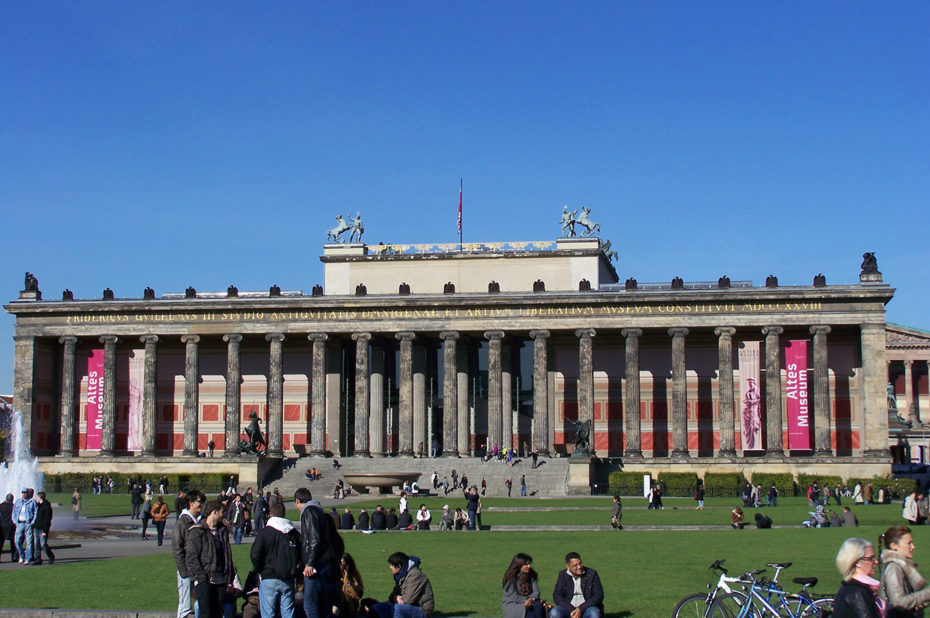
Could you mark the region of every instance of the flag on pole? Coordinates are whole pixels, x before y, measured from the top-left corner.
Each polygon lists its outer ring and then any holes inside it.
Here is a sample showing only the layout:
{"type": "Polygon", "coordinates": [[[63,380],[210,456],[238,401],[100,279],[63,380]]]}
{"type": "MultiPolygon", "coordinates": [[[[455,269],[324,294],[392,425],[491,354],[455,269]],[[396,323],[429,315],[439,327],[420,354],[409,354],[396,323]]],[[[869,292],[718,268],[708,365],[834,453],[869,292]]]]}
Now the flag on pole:
{"type": "Polygon", "coordinates": [[[460,236],[462,233],[462,181],[460,178],[460,194],[458,204],[457,229],[460,236]]]}

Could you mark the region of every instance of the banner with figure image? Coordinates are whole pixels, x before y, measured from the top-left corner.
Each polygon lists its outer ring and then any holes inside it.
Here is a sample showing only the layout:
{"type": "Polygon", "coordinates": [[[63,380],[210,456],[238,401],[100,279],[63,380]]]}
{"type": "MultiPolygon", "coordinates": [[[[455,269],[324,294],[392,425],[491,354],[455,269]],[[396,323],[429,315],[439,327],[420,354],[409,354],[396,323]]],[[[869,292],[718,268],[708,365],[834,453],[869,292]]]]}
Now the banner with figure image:
{"type": "Polygon", "coordinates": [[[129,360],[129,398],[128,421],[127,450],[131,452],[142,450],[142,405],[143,393],[145,349],[132,350],[129,360]]]}
{"type": "Polygon", "coordinates": [[[742,451],[763,451],[762,435],[760,372],[760,341],[747,341],[742,343],[739,352],[740,390],[740,414],[742,451]]]}
{"type": "Polygon", "coordinates": [[[88,358],[87,373],[86,429],[86,450],[101,450],[102,428],[104,353],[103,349],[90,350],[88,358]]]}
{"type": "Polygon", "coordinates": [[[791,340],[786,344],[785,351],[786,377],[786,392],[788,427],[788,444],[789,450],[811,450],[808,386],[808,340],[791,340]]]}

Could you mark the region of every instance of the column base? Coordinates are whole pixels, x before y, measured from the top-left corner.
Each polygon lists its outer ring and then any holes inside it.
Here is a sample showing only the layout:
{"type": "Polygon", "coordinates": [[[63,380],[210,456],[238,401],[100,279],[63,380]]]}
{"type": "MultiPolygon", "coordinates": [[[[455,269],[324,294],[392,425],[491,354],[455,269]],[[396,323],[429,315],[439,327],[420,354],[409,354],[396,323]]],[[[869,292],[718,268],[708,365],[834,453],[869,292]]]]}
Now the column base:
{"type": "Polygon", "coordinates": [[[406,450],[402,451],[398,451],[397,456],[402,457],[411,457],[415,458],[415,456],[412,450],[406,450]]]}
{"type": "Polygon", "coordinates": [[[356,451],[353,456],[359,457],[363,457],[367,458],[371,457],[370,452],[366,450],[364,451],[356,451]]]}
{"type": "Polygon", "coordinates": [[[862,457],[871,460],[886,461],[890,462],[891,458],[889,452],[883,449],[870,449],[862,451],[862,457]]]}
{"type": "Polygon", "coordinates": [[[74,452],[63,451],[58,453],[54,456],[57,458],[71,458],[75,457],[75,456],[74,452]]]}
{"type": "Polygon", "coordinates": [[[832,457],[834,452],[830,449],[816,449],[813,454],[817,457],[832,457]]]}
{"type": "Polygon", "coordinates": [[[370,456],[373,458],[384,458],[387,456],[385,452],[371,452],[370,456]]]}
{"type": "Polygon", "coordinates": [[[182,452],[182,456],[187,457],[195,457],[195,458],[199,456],[199,452],[196,450],[184,449],[182,452]]]}
{"type": "Polygon", "coordinates": [[[269,458],[280,459],[282,459],[284,455],[282,450],[276,450],[274,451],[270,451],[266,452],[265,456],[269,458]]]}
{"type": "Polygon", "coordinates": [[[226,450],[228,451],[224,451],[223,457],[237,457],[241,456],[241,452],[238,450],[226,450]]]}
{"type": "Polygon", "coordinates": [[[686,461],[690,460],[690,455],[689,451],[685,450],[673,450],[669,458],[673,461],[686,461]]]}
{"type": "Polygon", "coordinates": [[[321,450],[313,450],[308,453],[308,456],[317,457],[324,457],[325,455],[325,451],[321,450]]]}
{"type": "Polygon", "coordinates": [[[717,456],[721,457],[734,458],[738,455],[735,449],[727,449],[725,450],[720,450],[717,456]]]}
{"type": "Polygon", "coordinates": [[[641,450],[626,450],[622,456],[624,460],[631,461],[639,462],[644,461],[644,457],[641,450]]]}
{"type": "Polygon", "coordinates": [[[101,450],[98,454],[99,457],[106,457],[110,458],[114,457],[114,453],[111,451],[103,451],[101,450]]]}
{"type": "Polygon", "coordinates": [[[786,461],[787,459],[785,452],[783,451],[766,451],[764,458],[769,461],[782,462],[786,461]]]}

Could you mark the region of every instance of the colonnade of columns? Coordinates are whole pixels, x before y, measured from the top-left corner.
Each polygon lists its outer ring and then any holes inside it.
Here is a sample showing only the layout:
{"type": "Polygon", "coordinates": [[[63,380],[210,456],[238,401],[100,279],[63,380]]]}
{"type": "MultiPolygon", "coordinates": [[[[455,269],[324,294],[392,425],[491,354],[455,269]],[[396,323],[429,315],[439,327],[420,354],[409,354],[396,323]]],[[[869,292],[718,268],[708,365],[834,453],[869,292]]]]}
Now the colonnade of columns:
{"type": "MultiPolygon", "coordinates": [[[[381,457],[388,453],[385,390],[385,361],[382,345],[374,345],[372,332],[351,333],[355,345],[354,454],[381,457]]],[[[442,431],[443,453],[450,456],[467,456],[473,451],[468,438],[474,430],[469,401],[469,365],[464,336],[457,331],[443,331],[438,335],[442,346],[444,419],[442,431]]],[[[424,348],[415,346],[416,332],[395,332],[399,345],[397,455],[409,456],[428,439],[424,382],[426,370],[424,348]]],[[[514,428],[507,399],[511,381],[507,334],[500,329],[482,333],[488,348],[487,446],[512,444],[514,428]]],[[[640,328],[621,329],[625,349],[624,404],[625,457],[633,461],[643,459],[640,381],[640,328]]],[[[676,327],[665,330],[671,340],[672,460],[688,460],[686,352],[688,328],[676,327]]],[[[528,332],[533,342],[533,407],[532,448],[543,455],[550,455],[549,330],[539,329],[528,332]]],[[[827,337],[831,327],[818,325],[808,329],[813,337],[814,453],[828,456],[832,452],[827,354],[827,337]]],[[[713,329],[718,341],[719,456],[735,457],[733,354],[734,327],[722,326],[713,329]]],[[[327,374],[333,370],[327,356],[328,333],[310,333],[307,337],[312,344],[310,435],[308,455],[325,454],[327,428],[327,374]]],[[[760,329],[765,340],[767,455],[784,456],[782,437],[782,392],[779,361],[781,326],[771,325],[760,329]]],[[[283,457],[283,332],[265,335],[269,347],[267,444],[269,456],[283,457]]],[[[225,456],[239,455],[241,359],[242,333],[224,334],[227,350],[225,456]]],[[[196,456],[198,452],[199,366],[200,335],[181,335],[185,350],[184,455],[196,456]]],[[[75,396],[76,336],[60,337],[63,353],[60,409],[61,455],[74,456],[75,396]]],[[[114,455],[117,336],[105,335],[98,339],[104,346],[102,457],[114,455]]],[[[145,346],[143,414],[143,454],[155,455],[156,369],[159,336],[146,334],[139,339],[145,346]]],[[[593,342],[597,335],[595,329],[585,328],[574,331],[578,341],[578,414],[580,422],[593,421],[594,395],[593,342]]],[[[877,338],[875,325],[862,325],[862,342],[867,418],[876,396],[883,397],[884,375],[873,366],[884,354],[884,341],[877,338]]],[[[882,450],[887,436],[875,437],[876,431],[863,421],[863,446],[870,451],[882,450]]]]}

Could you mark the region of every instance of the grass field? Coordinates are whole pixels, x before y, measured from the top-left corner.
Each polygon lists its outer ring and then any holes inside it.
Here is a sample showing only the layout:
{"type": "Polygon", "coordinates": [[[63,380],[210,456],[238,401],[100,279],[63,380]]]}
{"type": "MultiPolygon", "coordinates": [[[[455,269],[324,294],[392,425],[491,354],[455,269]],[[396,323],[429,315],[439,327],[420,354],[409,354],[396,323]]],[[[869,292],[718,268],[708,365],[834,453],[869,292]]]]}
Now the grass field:
{"type": "MultiPolygon", "coordinates": [[[[791,577],[816,576],[821,580],[815,591],[834,593],[840,581],[833,562],[840,543],[849,536],[860,536],[874,541],[887,526],[901,523],[899,504],[853,507],[863,525],[855,530],[838,528],[813,530],[796,527],[768,530],[699,529],[571,531],[572,525],[605,525],[611,500],[575,499],[497,498],[485,500],[484,522],[492,531],[479,532],[344,534],[347,550],[356,557],[365,580],[365,594],[384,599],[392,586],[385,557],[397,549],[420,556],[436,591],[437,615],[500,616],[500,579],[513,554],[521,550],[534,556],[544,598],[550,598],[557,571],[564,566],[563,557],[567,551],[580,551],[585,563],[599,572],[605,588],[608,616],[667,616],[679,598],[689,593],[703,590],[711,575],[706,566],[715,559],[725,557],[732,573],[758,568],[771,561],[790,561],[795,564],[782,575],[789,588],[791,577]],[[567,526],[565,530],[493,532],[493,527],[504,523],[567,526]],[[520,507],[521,511],[495,511],[520,507]]],[[[63,607],[95,609],[171,610],[175,605],[175,577],[170,554],[60,565],[54,567],[6,572],[2,576],[5,589],[16,590],[17,605],[32,607],[63,607]]],[[[625,499],[624,523],[634,527],[638,525],[690,526],[729,523],[729,510],[734,500],[708,499],[705,511],[695,511],[691,499],[668,499],[665,511],[645,511],[643,500],[625,499]]],[[[765,509],[778,525],[796,524],[808,514],[806,500],[791,498],[782,500],[777,509],[765,509]]],[[[915,529],[916,561],[921,564],[930,556],[930,528],[915,529]]],[[[233,552],[242,575],[249,569],[248,546],[240,546],[233,552]]],[[[458,498],[428,501],[431,509],[463,502],[458,498]]],[[[396,500],[384,498],[381,504],[395,506],[396,500]]],[[[361,503],[351,506],[357,515],[361,503]]],[[[746,509],[749,522],[754,510],[746,509]]]]}

